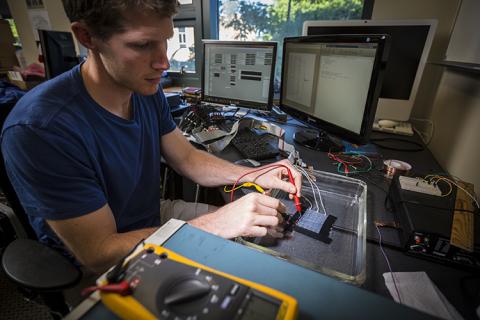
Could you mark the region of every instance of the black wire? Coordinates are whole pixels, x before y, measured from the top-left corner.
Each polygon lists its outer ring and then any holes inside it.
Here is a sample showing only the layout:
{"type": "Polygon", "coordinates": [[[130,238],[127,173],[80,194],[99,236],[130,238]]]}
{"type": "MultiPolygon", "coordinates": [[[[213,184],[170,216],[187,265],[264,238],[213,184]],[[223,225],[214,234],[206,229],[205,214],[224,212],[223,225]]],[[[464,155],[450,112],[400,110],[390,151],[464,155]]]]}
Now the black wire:
{"type": "Polygon", "coordinates": [[[399,138],[388,137],[386,138],[380,138],[370,139],[371,143],[383,149],[398,151],[407,152],[419,152],[425,150],[425,146],[421,143],[405,139],[399,138]],[[402,148],[394,147],[380,143],[377,142],[381,142],[384,141],[389,141],[400,142],[412,145],[415,147],[409,148],[402,148]]]}

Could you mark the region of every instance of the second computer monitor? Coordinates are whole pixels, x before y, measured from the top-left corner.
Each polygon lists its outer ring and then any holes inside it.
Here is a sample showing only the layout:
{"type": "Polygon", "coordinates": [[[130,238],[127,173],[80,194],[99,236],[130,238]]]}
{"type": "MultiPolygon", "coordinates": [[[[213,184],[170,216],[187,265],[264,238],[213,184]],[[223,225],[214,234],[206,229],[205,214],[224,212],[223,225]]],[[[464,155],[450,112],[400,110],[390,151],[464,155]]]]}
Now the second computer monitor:
{"type": "MultiPolygon", "coordinates": [[[[285,38],[283,50],[281,102],[282,109],[308,123],[351,142],[362,143],[367,142],[371,129],[380,92],[384,52],[387,44],[388,36],[384,35],[344,35],[340,36],[320,36],[285,38]]],[[[316,149],[329,149],[316,145],[316,149]]]]}
{"type": "Polygon", "coordinates": [[[237,106],[264,110],[268,110],[272,107],[273,93],[273,85],[277,46],[277,42],[255,42],[233,41],[204,40],[204,64],[202,78],[202,101],[223,104],[233,104],[237,106]]]}

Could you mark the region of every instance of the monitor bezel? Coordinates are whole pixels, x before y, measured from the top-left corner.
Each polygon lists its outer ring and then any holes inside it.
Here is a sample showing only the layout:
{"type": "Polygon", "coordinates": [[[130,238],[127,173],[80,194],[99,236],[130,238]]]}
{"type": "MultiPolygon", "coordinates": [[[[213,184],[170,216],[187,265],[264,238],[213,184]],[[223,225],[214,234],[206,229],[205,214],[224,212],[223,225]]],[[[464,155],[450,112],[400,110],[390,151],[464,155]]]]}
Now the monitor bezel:
{"type": "Polygon", "coordinates": [[[326,132],[337,136],[353,143],[364,144],[368,142],[375,117],[376,109],[381,87],[383,72],[385,68],[386,60],[386,56],[385,51],[388,51],[388,35],[337,35],[333,36],[313,36],[293,37],[285,38],[283,45],[282,78],[282,87],[280,91],[280,109],[306,123],[326,132]],[[361,125],[360,134],[321,119],[302,111],[284,104],[284,82],[286,70],[285,66],[286,48],[288,42],[301,43],[309,43],[313,42],[318,43],[377,43],[378,45],[371,74],[370,83],[361,125]]]}
{"type": "Polygon", "coordinates": [[[209,103],[214,103],[228,105],[234,105],[240,107],[245,107],[259,110],[270,111],[273,105],[273,96],[275,72],[277,53],[277,49],[278,45],[277,42],[269,41],[234,41],[212,40],[202,40],[203,44],[204,60],[202,67],[201,96],[201,101],[209,103]],[[271,74],[269,88],[268,100],[266,104],[253,101],[249,101],[229,98],[209,96],[205,96],[205,80],[206,60],[205,58],[207,45],[220,46],[245,47],[243,46],[260,47],[273,47],[273,52],[271,74]]]}
{"type": "MultiPolygon", "coordinates": [[[[70,69],[66,68],[63,72],[57,74],[53,74],[57,71],[52,66],[59,61],[55,61],[49,52],[53,42],[57,41],[54,37],[61,34],[66,36],[71,43],[72,55],[66,55],[66,53],[62,46],[61,49],[63,59],[64,57],[63,66],[71,63],[70,70],[75,65],[79,63],[76,53],[75,45],[73,36],[71,32],[39,29],[38,32],[40,44],[41,49],[43,57],[45,69],[45,75],[47,80],[55,77],[64,72],[68,71],[70,69]]],[[[57,46],[58,49],[61,46],[57,46]]]]}
{"type": "Polygon", "coordinates": [[[377,110],[375,117],[377,119],[388,119],[402,121],[408,121],[414,105],[425,67],[435,34],[437,24],[437,20],[431,19],[413,19],[409,20],[336,20],[319,20],[315,21],[311,20],[304,22],[302,35],[306,36],[309,35],[309,28],[316,27],[363,27],[414,26],[428,26],[429,30],[416,72],[409,99],[407,100],[403,99],[379,98],[377,110]]]}

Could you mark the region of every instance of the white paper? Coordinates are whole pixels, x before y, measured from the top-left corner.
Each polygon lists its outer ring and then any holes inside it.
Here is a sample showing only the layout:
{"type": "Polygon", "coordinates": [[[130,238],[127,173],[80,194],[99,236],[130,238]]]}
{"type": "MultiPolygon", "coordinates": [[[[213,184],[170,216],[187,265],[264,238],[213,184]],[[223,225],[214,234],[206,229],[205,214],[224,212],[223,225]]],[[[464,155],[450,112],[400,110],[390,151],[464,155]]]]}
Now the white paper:
{"type": "Polygon", "coordinates": [[[454,308],[431,280],[425,272],[397,272],[393,273],[400,296],[400,300],[399,300],[392,277],[392,273],[387,272],[383,274],[387,288],[395,301],[424,312],[445,319],[449,319],[458,320],[463,319],[456,309],[454,308]]]}

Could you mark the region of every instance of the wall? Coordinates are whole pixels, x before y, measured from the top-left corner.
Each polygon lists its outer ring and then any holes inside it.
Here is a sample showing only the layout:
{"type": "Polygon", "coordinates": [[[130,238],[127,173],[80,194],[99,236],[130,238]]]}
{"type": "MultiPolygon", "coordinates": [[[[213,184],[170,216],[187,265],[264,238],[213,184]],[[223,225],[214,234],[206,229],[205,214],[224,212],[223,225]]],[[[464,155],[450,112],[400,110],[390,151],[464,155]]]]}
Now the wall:
{"type": "MultiPolygon", "coordinates": [[[[38,61],[38,56],[39,52],[36,46],[34,35],[30,22],[27,9],[26,2],[25,0],[7,0],[12,16],[15,21],[23,49],[23,54],[28,64],[38,61]]],[[[70,31],[70,24],[64,11],[62,1],[58,0],[43,0],[44,6],[48,13],[52,29],[58,31],[70,31]]]]}
{"type": "MultiPolygon", "coordinates": [[[[430,148],[440,163],[451,173],[474,184],[476,188],[476,193],[480,195],[480,141],[480,73],[459,72],[445,68],[434,104],[432,116],[437,128],[438,133],[433,138],[430,148]]],[[[474,63],[480,63],[478,53],[480,53],[480,36],[477,31],[480,14],[480,0],[463,0],[462,4],[447,52],[447,60],[453,60],[474,63]]]]}
{"type": "Polygon", "coordinates": [[[446,69],[443,75],[434,104],[434,108],[432,118],[436,126],[436,132],[430,145],[430,149],[443,167],[452,174],[472,183],[476,186],[476,193],[479,194],[480,186],[480,146],[480,74],[475,75],[463,72],[458,72],[446,69]]]}
{"type": "MultiPolygon", "coordinates": [[[[478,167],[480,163],[480,135],[479,131],[480,119],[480,78],[478,74],[460,73],[431,64],[427,64],[411,117],[425,118],[433,120],[435,124],[435,132],[429,147],[437,160],[446,171],[460,178],[475,184],[477,195],[480,189],[480,171],[478,167]]],[[[448,47],[455,25],[461,7],[471,14],[458,17],[459,25],[476,25],[479,19],[480,5],[479,0],[446,0],[442,1],[434,0],[375,0],[372,18],[377,19],[395,19],[434,18],[438,20],[437,30],[428,61],[440,61],[444,59],[447,51],[452,52],[452,48],[448,47]],[[466,10],[465,6],[470,6],[477,6],[476,11],[472,9],[466,10]],[[467,24],[463,19],[472,19],[467,24]],[[470,12],[477,12],[476,16],[470,12]]],[[[480,38],[476,32],[468,32],[470,39],[453,39],[452,43],[459,43],[460,47],[456,47],[454,51],[459,52],[465,49],[462,45],[473,47],[480,47],[480,38]]]]}
{"type": "Polygon", "coordinates": [[[477,0],[463,0],[451,38],[447,52],[447,59],[464,62],[480,64],[480,35],[478,35],[478,26],[480,15],[480,2],[477,0]],[[476,34],[476,37],[471,35],[476,34]]]}

